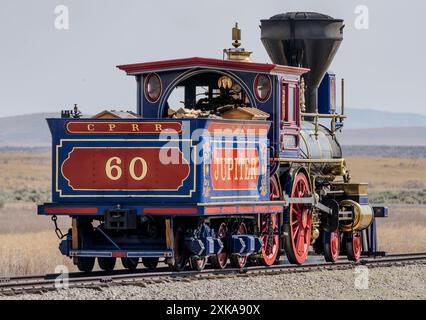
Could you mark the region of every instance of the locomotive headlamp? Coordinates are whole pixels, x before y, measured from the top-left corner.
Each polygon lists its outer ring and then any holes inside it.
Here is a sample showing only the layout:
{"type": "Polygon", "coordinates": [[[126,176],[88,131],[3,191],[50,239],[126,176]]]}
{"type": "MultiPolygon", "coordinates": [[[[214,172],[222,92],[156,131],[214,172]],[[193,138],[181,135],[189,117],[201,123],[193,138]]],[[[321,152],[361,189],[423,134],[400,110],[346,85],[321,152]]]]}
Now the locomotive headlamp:
{"type": "Polygon", "coordinates": [[[269,77],[265,75],[259,75],[255,78],[254,85],[254,89],[256,97],[259,101],[264,102],[269,98],[271,91],[271,81],[269,77]]]}
{"type": "Polygon", "coordinates": [[[160,77],[156,74],[152,73],[154,74],[150,74],[146,77],[145,84],[145,95],[150,102],[156,102],[160,96],[161,94],[161,82],[160,77]]]}

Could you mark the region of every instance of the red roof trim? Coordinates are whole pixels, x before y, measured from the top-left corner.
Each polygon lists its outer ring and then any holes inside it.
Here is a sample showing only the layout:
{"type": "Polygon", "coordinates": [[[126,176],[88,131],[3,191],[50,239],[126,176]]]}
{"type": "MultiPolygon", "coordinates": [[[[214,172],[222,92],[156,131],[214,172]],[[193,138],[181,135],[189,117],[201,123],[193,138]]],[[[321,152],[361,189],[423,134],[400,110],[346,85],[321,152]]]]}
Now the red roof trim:
{"type": "Polygon", "coordinates": [[[116,66],[120,69],[124,71],[128,74],[135,74],[154,71],[172,69],[194,67],[209,67],[229,69],[234,69],[267,73],[284,73],[296,75],[301,75],[309,71],[309,69],[303,68],[271,64],[225,60],[208,58],[192,57],[194,58],[177,59],[151,62],[116,66]]]}

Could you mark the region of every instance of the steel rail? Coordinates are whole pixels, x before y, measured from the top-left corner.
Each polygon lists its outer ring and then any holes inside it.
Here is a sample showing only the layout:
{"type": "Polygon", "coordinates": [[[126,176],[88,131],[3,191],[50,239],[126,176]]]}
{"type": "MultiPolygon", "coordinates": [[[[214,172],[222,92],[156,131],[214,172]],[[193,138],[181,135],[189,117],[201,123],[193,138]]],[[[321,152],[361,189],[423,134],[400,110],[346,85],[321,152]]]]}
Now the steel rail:
{"type": "MultiPolygon", "coordinates": [[[[400,264],[405,262],[412,263],[418,262],[422,260],[426,263],[426,253],[398,253],[396,254],[390,254],[380,257],[363,257],[360,261],[356,263],[342,259],[334,263],[321,262],[309,263],[302,265],[279,264],[268,267],[262,266],[250,266],[242,269],[232,268],[228,268],[220,270],[216,269],[207,269],[200,271],[195,271],[189,270],[180,272],[162,271],[149,272],[144,269],[131,273],[126,270],[118,270],[114,272],[108,273],[101,271],[97,271],[87,274],[81,272],[69,273],[67,280],[69,288],[78,287],[93,288],[112,285],[143,285],[154,283],[169,281],[186,281],[206,279],[217,279],[235,276],[244,276],[244,277],[269,274],[275,274],[305,272],[336,269],[337,270],[353,268],[360,265],[368,265],[372,267],[387,266],[386,263],[390,266],[400,264]]],[[[48,274],[44,275],[33,275],[18,277],[0,278],[0,296],[56,290],[55,284],[64,279],[58,279],[62,274],[48,274]]]]}

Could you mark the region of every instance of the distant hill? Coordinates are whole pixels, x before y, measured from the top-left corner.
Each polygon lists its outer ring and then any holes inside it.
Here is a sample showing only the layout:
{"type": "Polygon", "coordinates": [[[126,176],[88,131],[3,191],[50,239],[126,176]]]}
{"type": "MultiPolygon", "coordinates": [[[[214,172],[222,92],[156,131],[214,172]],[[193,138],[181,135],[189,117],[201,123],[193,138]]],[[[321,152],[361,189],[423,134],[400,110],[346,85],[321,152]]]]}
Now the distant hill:
{"type": "Polygon", "coordinates": [[[426,146],[426,126],[424,127],[406,127],[384,128],[362,129],[349,129],[345,128],[337,135],[339,142],[343,145],[352,146],[356,145],[361,146],[426,146]]]}
{"type": "Polygon", "coordinates": [[[382,128],[409,127],[426,127],[426,115],[411,113],[402,113],[387,112],[368,109],[357,109],[351,108],[344,112],[349,116],[345,122],[345,128],[348,129],[382,128]]]}
{"type": "MultiPolygon", "coordinates": [[[[363,109],[348,109],[347,113],[349,117],[345,122],[343,132],[339,134],[339,140],[344,145],[400,145],[404,146],[415,145],[426,146],[426,116],[417,114],[403,113],[394,113],[363,109]]],[[[58,117],[60,113],[38,113],[36,114],[24,115],[0,118],[0,147],[48,147],[51,143],[51,136],[45,119],[51,117],[58,117]]]]}
{"type": "Polygon", "coordinates": [[[51,136],[45,119],[51,117],[57,117],[61,115],[58,113],[39,113],[35,114],[23,115],[0,118],[0,146],[29,147],[49,146],[51,143],[51,136]]]}

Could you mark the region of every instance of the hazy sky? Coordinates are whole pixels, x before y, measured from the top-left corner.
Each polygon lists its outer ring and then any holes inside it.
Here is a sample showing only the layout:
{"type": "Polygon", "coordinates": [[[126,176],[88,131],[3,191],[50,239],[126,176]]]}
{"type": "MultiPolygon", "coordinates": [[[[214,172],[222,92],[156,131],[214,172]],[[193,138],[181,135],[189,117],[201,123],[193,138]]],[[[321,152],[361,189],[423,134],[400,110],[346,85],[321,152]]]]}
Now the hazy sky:
{"type": "Polygon", "coordinates": [[[44,1],[1,0],[0,9],[0,116],[4,116],[45,111],[58,111],[78,103],[85,113],[95,113],[100,110],[117,108],[135,110],[136,93],[134,77],[129,77],[114,67],[120,64],[196,56],[222,58],[222,48],[230,47],[230,30],[237,20],[243,31],[243,47],[254,51],[254,60],[260,62],[270,62],[260,40],[260,20],[285,11],[316,11],[344,19],[346,25],[343,42],[332,65],[332,70],[346,80],[346,106],[356,108],[372,108],[381,110],[426,113],[426,45],[425,41],[426,21],[424,17],[426,6],[425,1],[345,0],[293,0],[232,1],[228,0],[203,1],[199,0],[176,1],[98,0],[71,0],[44,1]],[[56,5],[66,5],[69,9],[70,29],[59,31],[54,27],[56,5]],[[369,10],[369,30],[357,30],[354,25],[356,16],[355,9],[358,5],[366,5],[369,10]]]}

